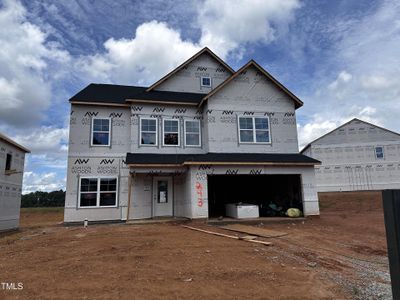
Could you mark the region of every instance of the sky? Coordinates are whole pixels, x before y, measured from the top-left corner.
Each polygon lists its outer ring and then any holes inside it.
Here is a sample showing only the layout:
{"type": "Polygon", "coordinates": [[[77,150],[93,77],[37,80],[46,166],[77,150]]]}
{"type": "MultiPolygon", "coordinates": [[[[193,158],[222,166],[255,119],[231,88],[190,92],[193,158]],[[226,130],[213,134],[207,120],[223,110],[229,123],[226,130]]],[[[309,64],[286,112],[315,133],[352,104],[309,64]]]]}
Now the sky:
{"type": "Polygon", "coordinates": [[[67,152],[68,148],[69,98],[90,83],[108,83],[145,86],[151,84],[206,45],[236,70],[251,59],[255,60],[303,101],[305,106],[297,110],[299,147],[355,117],[400,132],[398,117],[400,113],[400,1],[394,0],[278,0],[126,1],[102,1],[0,0],[0,131],[33,151],[26,157],[23,193],[39,190],[50,191],[65,188],[67,152]]]}

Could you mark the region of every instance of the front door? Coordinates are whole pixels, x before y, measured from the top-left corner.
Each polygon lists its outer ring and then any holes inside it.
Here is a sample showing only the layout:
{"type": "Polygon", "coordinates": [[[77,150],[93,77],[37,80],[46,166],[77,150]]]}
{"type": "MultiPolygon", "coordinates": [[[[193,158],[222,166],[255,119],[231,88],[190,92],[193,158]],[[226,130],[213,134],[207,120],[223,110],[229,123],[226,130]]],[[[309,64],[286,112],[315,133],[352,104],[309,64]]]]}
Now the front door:
{"type": "Polygon", "coordinates": [[[172,179],[169,177],[154,177],[153,190],[153,217],[166,216],[173,216],[173,210],[172,187],[172,179]]]}

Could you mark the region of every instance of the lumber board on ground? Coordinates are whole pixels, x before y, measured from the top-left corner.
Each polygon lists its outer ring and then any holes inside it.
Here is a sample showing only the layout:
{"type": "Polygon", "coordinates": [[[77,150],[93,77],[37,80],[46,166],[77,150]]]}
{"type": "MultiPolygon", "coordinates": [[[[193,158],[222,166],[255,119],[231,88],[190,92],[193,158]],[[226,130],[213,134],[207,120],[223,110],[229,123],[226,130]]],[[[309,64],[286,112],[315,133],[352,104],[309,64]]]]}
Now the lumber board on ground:
{"type": "Polygon", "coordinates": [[[237,236],[234,236],[216,232],[206,230],[190,226],[182,225],[182,227],[193,230],[205,233],[223,237],[239,240],[243,240],[243,241],[256,243],[266,245],[268,246],[273,244],[271,242],[259,241],[253,239],[245,238],[244,239],[237,236]]]}
{"type": "Polygon", "coordinates": [[[269,238],[274,237],[278,237],[287,235],[289,233],[274,230],[270,229],[257,227],[253,226],[238,224],[231,224],[229,225],[221,226],[220,228],[228,230],[237,232],[244,233],[261,237],[269,238]]]}

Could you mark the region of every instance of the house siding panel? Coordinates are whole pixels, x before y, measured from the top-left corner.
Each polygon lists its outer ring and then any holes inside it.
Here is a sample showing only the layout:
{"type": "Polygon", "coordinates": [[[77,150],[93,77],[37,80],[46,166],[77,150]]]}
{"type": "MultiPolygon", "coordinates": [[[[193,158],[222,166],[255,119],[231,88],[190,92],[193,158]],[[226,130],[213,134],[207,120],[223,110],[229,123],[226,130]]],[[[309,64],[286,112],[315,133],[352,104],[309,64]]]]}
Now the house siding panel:
{"type": "Polygon", "coordinates": [[[19,149],[0,139],[0,231],[3,231],[18,228],[19,224],[21,199],[22,185],[23,174],[25,157],[25,153],[19,149]],[[12,155],[12,160],[11,169],[16,170],[17,173],[6,175],[5,170],[7,153],[12,155]]]}
{"type": "Polygon", "coordinates": [[[255,68],[251,67],[225,86],[224,88],[208,99],[207,105],[205,109],[206,114],[205,119],[207,123],[206,127],[208,138],[208,152],[215,152],[267,153],[298,153],[298,145],[295,110],[294,102],[286,94],[276,87],[273,83],[258,72],[255,68]],[[238,136],[238,125],[237,118],[241,116],[252,116],[259,117],[268,116],[270,121],[270,126],[271,144],[240,144],[238,136]]]}
{"type": "Polygon", "coordinates": [[[227,79],[231,74],[229,70],[228,70],[208,54],[204,53],[181,70],[153,89],[155,90],[166,91],[182,92],[201,93],[205,94],[210,92],[214,88],[227,79]],[[200,86],[200,79],[202,76],[211,77],[212,83],[212,87],[210,88],[200,86]]]}
{"type": "Polygon", "coordinates": [[[400,188],[400,136],[396,134],[358,120],[354,120],[348,124],[334,131],[313,143],[307,150],[310,156],[322,162],[322,165],[316,167],[316,184],[319,192],[340,191],[376,190],[400,188]],[[375,146],[382,146],[384,151],[384,159],[379,159],[375,157],[375,146]]]}

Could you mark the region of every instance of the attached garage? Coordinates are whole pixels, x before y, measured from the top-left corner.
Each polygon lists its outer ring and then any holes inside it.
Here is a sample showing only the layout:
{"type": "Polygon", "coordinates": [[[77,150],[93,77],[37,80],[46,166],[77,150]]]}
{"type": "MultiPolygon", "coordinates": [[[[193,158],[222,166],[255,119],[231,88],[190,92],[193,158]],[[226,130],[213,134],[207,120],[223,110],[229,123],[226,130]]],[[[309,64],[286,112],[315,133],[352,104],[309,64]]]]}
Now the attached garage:
{"type": "Polygon", "coordinates": [[[279,174],[269,175],[263,174],[261,175],[208,175],[208,192],[209,218],[215,218],[227,215],[226,210],[226,204],[238,203],[252,204],[259,207],[259,216],[264,217],[283,216],[288,208],[297,208],[303,211],[303,201],[301,181],[301,174],[279,174]]]}

